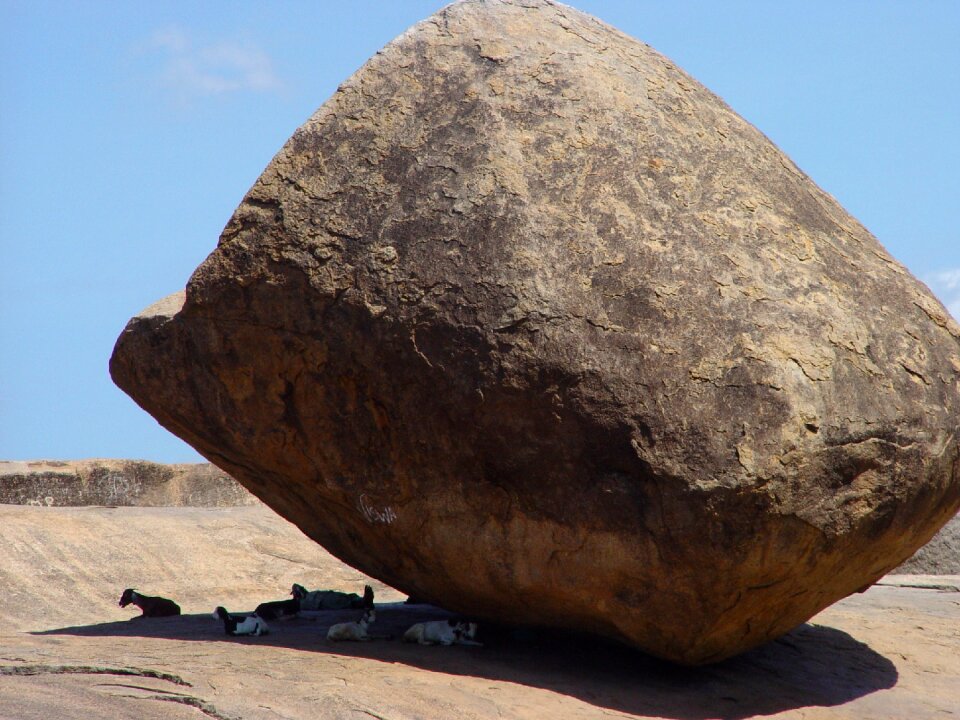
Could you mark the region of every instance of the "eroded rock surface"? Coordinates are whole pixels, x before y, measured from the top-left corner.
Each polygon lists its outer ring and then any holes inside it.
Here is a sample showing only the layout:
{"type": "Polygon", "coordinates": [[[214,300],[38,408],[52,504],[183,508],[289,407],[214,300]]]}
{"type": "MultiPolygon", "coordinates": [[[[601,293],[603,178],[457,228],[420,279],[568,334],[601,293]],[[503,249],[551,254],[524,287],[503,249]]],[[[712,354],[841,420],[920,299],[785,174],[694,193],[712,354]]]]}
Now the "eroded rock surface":
{"type": "Polygon", "coordinates": [[[180,293],[132,320],[119,339],[110,367],[115,381],[156,418],[340,558],[392,586],[454,610],[504,621],[573,627],[618,639],[685,664],[714,661],[770,640],[894,568],[934,534],[960,506],[960,329],[936,300],[866,231],[763,136],[698,83],[645,45],[564,5],[490,1],[459,2],[408,31],[375,56],[296,132],[242,201],[212,253],[180,293]]]}

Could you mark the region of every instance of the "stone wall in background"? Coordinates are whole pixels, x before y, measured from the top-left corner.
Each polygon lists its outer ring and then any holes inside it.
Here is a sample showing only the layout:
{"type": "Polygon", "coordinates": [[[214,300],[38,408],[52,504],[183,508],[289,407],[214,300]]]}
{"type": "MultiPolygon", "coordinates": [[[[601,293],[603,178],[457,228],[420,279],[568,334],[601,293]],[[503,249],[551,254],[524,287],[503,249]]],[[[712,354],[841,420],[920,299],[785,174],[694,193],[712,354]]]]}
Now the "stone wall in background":
{"type": "Polygon", "coordinates": [[[220,507],[256,504],[260,502],[228,475],[209,463],[172,465],[133,460],[111,460],[95,459],[78,461],[30,461],[20,462],[0,461],[0,503],[45,506],[167,506],[220,507]]]}

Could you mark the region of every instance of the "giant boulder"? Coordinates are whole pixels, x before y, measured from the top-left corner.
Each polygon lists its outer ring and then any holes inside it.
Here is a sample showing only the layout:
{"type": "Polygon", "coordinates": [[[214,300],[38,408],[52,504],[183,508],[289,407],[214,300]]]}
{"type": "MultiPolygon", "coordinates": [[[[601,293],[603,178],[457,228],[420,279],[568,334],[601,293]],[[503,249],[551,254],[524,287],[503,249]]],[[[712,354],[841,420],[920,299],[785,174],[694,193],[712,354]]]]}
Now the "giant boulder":
{"type": "Polygon", "coordinates": [[[484,619],[576,628],[621,639],[656,655],[689,664],[716,661],[775,637],[893,569],[934,534],[960,505],[960,329],[935,299],[873,237],[763,136],[715,96],[652,49],[573,9],[540,0],[474,0],[454,4],[398,37],[348,80],[290,139],[239,205],[213,252],[179,293],[129,321],[110,361],[114,380],[151,414],[335,555],[396,588],[484,619]]]}

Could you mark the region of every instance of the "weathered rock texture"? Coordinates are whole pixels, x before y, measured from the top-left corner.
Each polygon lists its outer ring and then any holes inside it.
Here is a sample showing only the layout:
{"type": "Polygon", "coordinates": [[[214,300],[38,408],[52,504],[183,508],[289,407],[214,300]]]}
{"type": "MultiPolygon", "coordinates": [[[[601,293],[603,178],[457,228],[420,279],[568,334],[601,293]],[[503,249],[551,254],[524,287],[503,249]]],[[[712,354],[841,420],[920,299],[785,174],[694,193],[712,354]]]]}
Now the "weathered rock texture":
{"type": "Polygon", "coordinates": [[[510,621],[575,627],[624,640],[658,655],[691,664],[718,660],[775,637],[896,567],[953,515],[960,503],[960,330],[937,301],[854,220],[759,133],[716,97],[650,48],[570,8],[545,2],[459,2],[413,28],[378,53],[296,132],[249,192],[185,290],[132,320],[118,341],[110,368],[116,382],[149,412],[333,553],[396,588],[463,612],[510,621]]]}
{"type": "Polygon", "coordinates": [[[257,500],[232,478],[216,467],[207,463],[167,465],[143,461],[94,459],[79,461],[0,461],[0,503],[48,506],[79,506],[100,505],[123,506],[180,506],[211,507],[255,504],[257,500]]]}

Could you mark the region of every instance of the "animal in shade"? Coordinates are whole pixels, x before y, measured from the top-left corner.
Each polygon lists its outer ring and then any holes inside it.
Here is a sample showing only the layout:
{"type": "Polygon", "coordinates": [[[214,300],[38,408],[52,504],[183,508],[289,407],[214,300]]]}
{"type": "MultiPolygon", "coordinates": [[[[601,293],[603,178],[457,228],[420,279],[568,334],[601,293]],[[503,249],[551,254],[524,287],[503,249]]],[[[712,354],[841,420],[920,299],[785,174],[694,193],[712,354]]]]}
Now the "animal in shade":
{"type": "Polygon", "coordinates": [[[372,639],[368,632],[369,625],[375,621],[376,617],[375,611],[372,607],[364,610],[363,614],[359,620],[354,622],[347,622],[335,624],[330,627],[327,633],[327,640],[332,641],[366,641],[372,639]]]}
{"type": "Polygon", "coordinates": [[[269,632],[269,628],[266,622],[255,613],[248,616],[232,616],[223,606],[218,606],[211,615],[215,619],[219,619],[223,621],[225,633],[231,636],[251,635],[256,636],[264,635],[269,632]]]}
{"type": "Polygon", "coordinates": [[[299,613],[301,609],[301,601],[307,595],[305,590],[302,586],[294,584],[291,592],[292,598],[287,600],[265,602],[258,605],[253,613],[265,620],[278,620],[296,617],[299,613]]]}
{"type": "Polygon", "coordinates": [[[403,635],[403,642],[415,642],[421,645],[442,645],[447,646],[457,644],[461,645],[482,646],[482,644],[474,640],[477,629],[477,623],[451,619],[444,621],[431,621],[414,624],[403,635]]]}
{"type": "Polygon", "coordinates": [[[309,591],[302,585],[294,584],[291,594],[299,594],[301,599],[300,610],[327,610],[362,609],[373,607],[374,601],[374,591],[369,585],[365,585],[362,597],[354,593],[349,593],[333,590],[315,590],[309,591]]]}
{"type": "Polygon", "coordinates": [[[142,613],[139,617],[162,617],[180,615],[182,610],[174,601],[161,597],[144,595],[129,587],[123,591],[118,604],[122,608],[132,604],[141,609],[142,613]]]}

